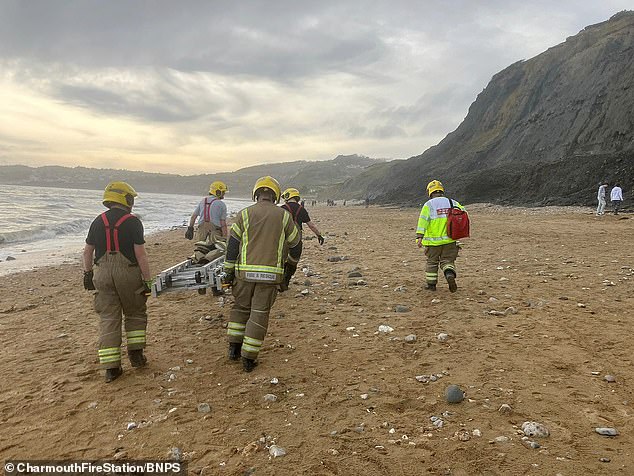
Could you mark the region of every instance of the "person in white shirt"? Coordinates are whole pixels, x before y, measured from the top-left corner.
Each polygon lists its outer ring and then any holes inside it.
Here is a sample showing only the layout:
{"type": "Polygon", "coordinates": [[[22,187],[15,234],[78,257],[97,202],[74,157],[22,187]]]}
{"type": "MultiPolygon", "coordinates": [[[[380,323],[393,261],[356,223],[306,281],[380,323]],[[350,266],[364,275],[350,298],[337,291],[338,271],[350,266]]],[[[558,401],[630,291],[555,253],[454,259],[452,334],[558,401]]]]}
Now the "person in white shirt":
{"type": "Polygon", "coordinates": [[[213,242],[217,240],[224,241],[227,239],[228,233],[226,221],[227,217],[227,208],[223,201],[225,194],[228,190],[226,184],[220,181],[215,181],[210,185],[209,196],[203,198],[194,211],[190,218],[189,225],[185,234],[185,238],[192,240],[194,237],[194,225],[197,217],[198,219],[198,227],[196,240],[213,242]]]}
{"type": "Polygon", "coordinates": [[[616,183],[614,187],[612,188],[611,193],[611,199],[613,207],[614,213],[617,216],[623,200],[622,191],[619,183],[616,183]]]}
{"type": "Polygon", "coordinates": [[[603,181],[599,188],[597,197],[598,201],[598,206],[596,212],[596,216],[604,215],[606,204],[606,191],[608,184],[603,181]]]}

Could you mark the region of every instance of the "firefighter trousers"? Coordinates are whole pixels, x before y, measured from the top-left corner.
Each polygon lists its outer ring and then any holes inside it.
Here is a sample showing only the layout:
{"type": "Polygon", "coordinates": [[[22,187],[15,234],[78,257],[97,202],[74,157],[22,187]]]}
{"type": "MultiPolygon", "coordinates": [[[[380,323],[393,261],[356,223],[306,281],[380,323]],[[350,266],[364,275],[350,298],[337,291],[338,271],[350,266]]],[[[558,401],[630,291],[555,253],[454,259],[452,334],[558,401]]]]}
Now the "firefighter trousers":
{"type": "Polygon", "coordinates": [[[426,283],[431,285],[433,284],[437,284],[438,278],[438,268],[444,273],[449,270],[453,271],[455,274],[455,261],[458,255],[459,250],[456,242],[446,244],[437,246],[429,246],[425,247],[425,254],[427,258],[426,271],[426,283]]]}
{"type": "Polygon", "coordinates": [[[206,241],[213,242],[216,240],[223,240],[222,233],[222,228],[215,225],[211,222],[203,221],[198,223],[198,228],[196,234],[196,241],[206,241]]]}
{"type": "Polygon", "coordinates": [[[124,322],[128,350],[143,349],[146,344],[146,329],[147,323],[146,302],[147,298],[144,294],[144,286],[140,269],[137,265],[132,265],[126,257],[119,252],[107,253],[95,264],[93,282],[97,291],[94,300],[95,311],[100,315],[99,361],[103,369],[119,368],[121,364],[121,351],[122,337],[121,333],[122,315],[126,317],[124,322]]]}
{"type": "Polygon", "coordinates": [[[228,338],[230,343],[242,343],[241,356],[253,360],[257,358],[267,332],[270,312],[277,295],[277,284],[247,282],[237,278],[233,286],[232,291],[235,301],[230,314],[230,320],[228,324],[228,338]]]}

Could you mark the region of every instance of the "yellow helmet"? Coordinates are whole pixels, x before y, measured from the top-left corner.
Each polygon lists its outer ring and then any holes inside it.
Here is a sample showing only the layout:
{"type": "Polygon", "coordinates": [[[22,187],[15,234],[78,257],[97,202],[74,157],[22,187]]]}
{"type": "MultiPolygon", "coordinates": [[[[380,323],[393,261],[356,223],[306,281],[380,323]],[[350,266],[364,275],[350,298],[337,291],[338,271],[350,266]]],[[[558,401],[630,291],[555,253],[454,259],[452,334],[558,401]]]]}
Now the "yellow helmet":
{"type": "Polygon", "coordinates": [[[444,193],[444,188],[441,182],[437,180],[433,180],[427,184],[427,193],[430,197],[433,192],[440,191],[444,193]]]}
{"type": "Polygon", "coordinates": [[[274,193],[275,197],[274,201],[278,204],[280,197],[280,186],[278,181],[274,178],[270,176],[265,176],[258,179],[254,185],[252,197],[255,202],[256,200],[256,194],[258,190],[265,189],[269,189],[274,193]]]}
{"type": "Polygon", "coordinates": [[[287,201],[293,198],[300,198],[300,194],[298,189],[294,188],[288,188],[282,193],[281,198],[286,201],[287,201]]]}
{"type": "Polygon", "coordinates": [[[116,203],[128,207],[132,207],[134,204],[134,197],[138,196],[137,192],[126,182],[119,181],[115,181],[108,184],[105,189],[103,197],[103,203],[105,206],[109,202],[116,203]]]}
{"type": "Polygon", "coordinates": [[[228,191],[228,189],[225,183],[221,181],[214,181],[210,186],[209,190],[209,194],[212,195],[219,197],[224,193],[228,191]]]}

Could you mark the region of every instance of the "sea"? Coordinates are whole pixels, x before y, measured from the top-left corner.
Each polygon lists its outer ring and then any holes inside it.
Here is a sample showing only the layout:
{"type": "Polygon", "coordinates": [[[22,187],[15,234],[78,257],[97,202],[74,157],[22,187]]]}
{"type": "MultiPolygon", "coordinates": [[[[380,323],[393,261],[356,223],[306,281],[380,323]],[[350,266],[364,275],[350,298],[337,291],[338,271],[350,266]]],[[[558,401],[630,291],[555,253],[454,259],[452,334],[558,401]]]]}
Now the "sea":
{"type": "MultiPolygon", "coordinates": [[[[0,276],[44,266],[80,262],[85,238],[92,220],[105,210],[101,202],[103,190],[93,190],[4,185],[0,185],[0,276]]],[[[139,192],[133,211],[143,222],[146,235],[186,225],[201,196],[167,194],[139,192]]],[[[228,213],[233,214],[251,204],[250,200],[225,198],[228,213]]]]}

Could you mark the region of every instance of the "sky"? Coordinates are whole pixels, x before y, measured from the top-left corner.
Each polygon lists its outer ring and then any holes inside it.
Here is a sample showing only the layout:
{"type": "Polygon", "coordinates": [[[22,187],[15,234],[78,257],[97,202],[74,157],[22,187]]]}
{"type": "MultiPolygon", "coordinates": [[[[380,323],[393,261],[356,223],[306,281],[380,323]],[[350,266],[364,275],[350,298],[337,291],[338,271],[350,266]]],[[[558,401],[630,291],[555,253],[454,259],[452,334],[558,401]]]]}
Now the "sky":
{"type": "Polygon", "coordinates": [[[0,164],[107,167],[184,174],[230,171],[255,164],[302,160],[329,160],[340,154],[358,154],[376,158],[405,158],[420,154],[455,129],[466,116],[469,106],[496,73],[515,62],[535,56],[592,24],[600,23],[621,10],[634,9],[634,0],[524,0],[303,1],[104,0],[0,0],[0,164]]]}

